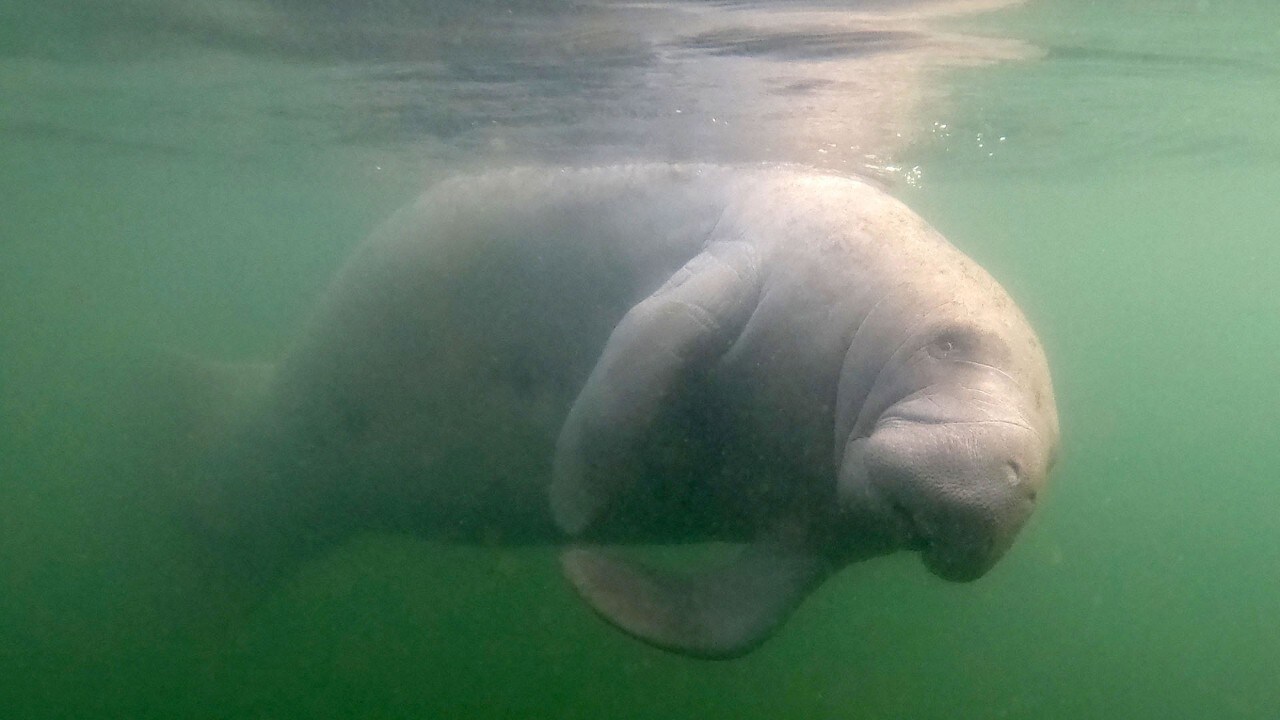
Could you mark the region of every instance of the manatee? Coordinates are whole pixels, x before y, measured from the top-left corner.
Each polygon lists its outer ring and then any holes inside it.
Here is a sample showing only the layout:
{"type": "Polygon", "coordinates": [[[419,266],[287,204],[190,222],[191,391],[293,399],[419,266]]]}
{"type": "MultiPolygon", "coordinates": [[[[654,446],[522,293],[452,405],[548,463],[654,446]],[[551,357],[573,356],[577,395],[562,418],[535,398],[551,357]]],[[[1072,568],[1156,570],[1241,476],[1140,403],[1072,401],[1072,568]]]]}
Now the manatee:
{"type": "Polygon", "coordinates": [[[436,185],[373,233],[341,270],[308,324],[275,365],[252,367],[226,430],[217,434],[200,461],[187,513],[200,538],[224,560],[254,577],[272,577],[362,531],[405,532],[452,543],[559,544],[564,575],[588,605],[614,626],[654,646],[706,659],[740,656],[762,643],[822,580],[851,563],[901,550],[917,552],[934,575],[957,582],[978,579],[1004,554],[1029,516],[1055,460],[1060,434],[1047,360],[1027,320],[997,282],[900,202],[865,180],[794,167],[654,166],[523,168],[458,177],[436,185]],[[735,557],[686,573],[649,567],[605,546],[711,543],[739,544],[735,557]]]}

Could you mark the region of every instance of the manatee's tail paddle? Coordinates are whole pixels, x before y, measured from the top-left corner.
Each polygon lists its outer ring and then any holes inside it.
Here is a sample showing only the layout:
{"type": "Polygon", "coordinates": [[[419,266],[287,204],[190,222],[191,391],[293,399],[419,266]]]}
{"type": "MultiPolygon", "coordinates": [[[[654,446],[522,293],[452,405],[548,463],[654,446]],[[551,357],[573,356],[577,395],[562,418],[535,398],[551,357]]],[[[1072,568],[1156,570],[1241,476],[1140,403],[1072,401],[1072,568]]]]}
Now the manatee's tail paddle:
{"type": "Polygon", "coordinates": [[[831,565],[824,557],[766,542],[749,544],[734,560],[698,573],[684,575],[650,568],[595,549],[570,548],[561,555],[564,572],[583,599],[607,621],[638,639],[665,650],[706,659],[731,659],[748,653],[770,636],[789,616],[805,597],[831,573],[831,565]]]}
{"type": "Polygon", "coordinates": [[[188,463],[238,429],[252,409],[261,401],[271,380],[274,365],[258,362],[228,363],[205,360],[173,349],[156,348],[139,361],[134,384],[135,424],[147,430],[140,439],[171,461],[180,460],[188,463]]]}
{"type": "Polygon", "coordinates": [[[168,348],[154,348],[139,357],[132,385],[133,403],[131,441],[138,456],[139,472],[149,479],[154,512],[173,521],[190,556],[204,558],[208,567],[222,570],[224,565],[246,565],[255,559],[248,550],[237,555],[222,548],[231,533],[222,528],[247,526],[254,516],[272,511],[271,501],[250,502],[248,497],[234,506],[226,501],[232,493],[264,497],[272,489],[270,483],[223,482],[238,475],[250,480],[259,458],[245,438],[269,442],[254,421],[269,394],[275,366],[267,363],[235,363],[211,361],[168,348]]]}

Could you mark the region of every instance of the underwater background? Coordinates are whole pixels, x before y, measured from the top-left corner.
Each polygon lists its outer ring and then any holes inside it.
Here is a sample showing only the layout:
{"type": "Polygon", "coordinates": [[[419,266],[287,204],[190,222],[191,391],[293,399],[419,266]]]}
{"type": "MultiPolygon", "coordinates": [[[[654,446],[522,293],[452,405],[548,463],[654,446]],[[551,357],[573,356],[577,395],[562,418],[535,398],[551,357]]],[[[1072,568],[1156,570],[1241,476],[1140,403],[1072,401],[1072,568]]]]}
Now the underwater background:
{"type": "Polygon", "coordinates": [[[1280,718],[1280,171],[1280,5],[1266,0],[955,2],[396,2],[355,3],[20,0],[0,11],[0,718],[1068,718],[1280,718]],[[1002,564],[975,584],[944,584],[905,554],[850,567],[822,586],[771,641],[744,659],[714,664],[652,650],[602,624],[572,595],[549,548],[455,547],[399,536],[363,536],[256,597],[210,576],[172,518],[173,493],[143,458],[150,357],[169,348],[222,360],[272,359],[284,350],[343,260],[369,230],[439,177],[483,167],[533,163],[604,164],[639,160],[797,163],[876,178],[992,272],[1022,305],[1048,349],[1060,405],[1065,452],[1038,513],[1002,564]]]}

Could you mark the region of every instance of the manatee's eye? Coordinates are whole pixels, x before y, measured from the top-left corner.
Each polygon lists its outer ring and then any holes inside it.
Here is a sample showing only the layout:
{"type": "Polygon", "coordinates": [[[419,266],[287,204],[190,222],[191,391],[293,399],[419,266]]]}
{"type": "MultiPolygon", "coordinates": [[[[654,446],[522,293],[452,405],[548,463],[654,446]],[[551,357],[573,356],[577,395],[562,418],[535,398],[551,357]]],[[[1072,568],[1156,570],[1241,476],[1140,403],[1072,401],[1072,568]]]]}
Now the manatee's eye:
{"type": "Polygon", "coordinates": [[[977,340],[970,333],[960,328],[946,328],[936,333],[927,345],[928,353],[938,359],[946,360],[959,358],[972,352],[977,340]]]}

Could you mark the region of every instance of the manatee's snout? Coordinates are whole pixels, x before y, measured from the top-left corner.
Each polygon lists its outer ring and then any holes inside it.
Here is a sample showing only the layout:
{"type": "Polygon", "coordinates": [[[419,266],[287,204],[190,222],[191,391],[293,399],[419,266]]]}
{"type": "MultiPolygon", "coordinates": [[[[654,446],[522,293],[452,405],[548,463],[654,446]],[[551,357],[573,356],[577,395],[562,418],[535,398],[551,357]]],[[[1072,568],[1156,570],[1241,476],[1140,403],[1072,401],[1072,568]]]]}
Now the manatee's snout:
{"type": "Polygon", "coordinates": [[[926,566],[937,576],[954,581],[970,581],[982,576],[1001,558],[1031,514],[1045,474],[1037,434],[1029,426],[1003,421],[930,422],[893,417],[882,420],[870,436],[852,441],[846,451],[840,483],[843,504],[853,509],[860,522],[877,524],[890,543],[899,548],[919,551],[926,566]]]}

